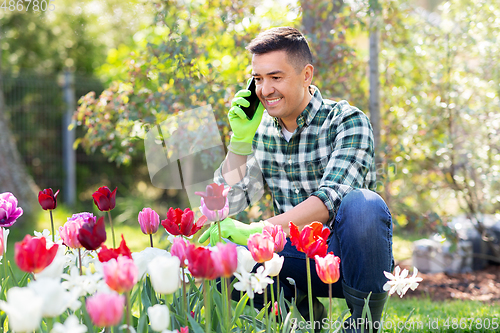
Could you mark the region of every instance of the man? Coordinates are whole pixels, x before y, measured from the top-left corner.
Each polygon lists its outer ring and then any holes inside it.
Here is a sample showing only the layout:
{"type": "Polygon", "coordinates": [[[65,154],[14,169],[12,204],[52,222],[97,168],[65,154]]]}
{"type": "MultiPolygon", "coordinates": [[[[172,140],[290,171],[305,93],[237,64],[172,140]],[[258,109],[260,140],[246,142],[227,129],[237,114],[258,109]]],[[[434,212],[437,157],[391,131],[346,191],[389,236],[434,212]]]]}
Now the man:
{"type": "MultiPolygon", "coordinates": [[[[341,258],[340,280],[332,286],[334,297],[345,297],[352,314],[347,328],[356,330],[356,321],[361,318],[364,301],[370,294],[369,304],[374,324],[380,320],[387,294],[382,289],[387,280],[383,272],[392,270],[392,225],[390,212],[381,197],[371,190],[375,183],[373,136],[371,126],[365,114],[345,101],[336,102],[322,98],[320,90],[311,84],[314,71],[310,49],[303,35],[296,29],[283,27],[267,30],[256,37],[247,47],[252,55],[252,74],[256,84],[256,93],[260,101],[255,115],[250,121],[241,108],[249,105],[245,98],[251,94],[248,90],[238,91],[228,115],[233,132],[225,161],[215,174],[215,182],[232,187],[229,196],[230,215],[242,211],[263,188],[260,176],[267,184],[272,194],[275,214],[268,222],[281,225],[288,235],[290,220],[300,229],[314,221],[319,221],[332,230],[327,249],[341,258]]],[[[286,278],[293,277],[300,294],[307,295],[306,263],[304,254],[296,250],[289,241],[280,255],[286,257],[280,276],[280,283],[288,299],[294,296],[294,288],[286,278]]],[[[262,223],[246,224],[227,218],[222,224],[222,237],[230,239],[245,239],[250,233],[262,230],[262,223]]],[[[328,286],[321,282],[312,266],[312,284],[315,306],[315,315],[321,315],[322,305],[315,297],[328,297],[328,286]]],[[[307,318],[307,300],[296,299],[300,311],[307,318]]],[[[216,233],[217,229],[212,227],[211,232],[216,233]]]]}

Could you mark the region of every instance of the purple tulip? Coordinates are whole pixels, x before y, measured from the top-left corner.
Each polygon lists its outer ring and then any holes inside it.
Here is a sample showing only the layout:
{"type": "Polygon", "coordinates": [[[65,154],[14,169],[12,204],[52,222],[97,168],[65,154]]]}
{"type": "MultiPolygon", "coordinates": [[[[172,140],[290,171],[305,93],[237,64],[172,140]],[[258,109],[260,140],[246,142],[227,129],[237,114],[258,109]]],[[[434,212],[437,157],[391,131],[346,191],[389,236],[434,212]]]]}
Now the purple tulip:
{"type": "Polygon", "coordinates": [[[16,221],[23,213],[22,207],[17,207],[18,201],[16,197],[12,193],[8,192],[0,193],[0,227],[9,227],[13,225],[16,221]]]}

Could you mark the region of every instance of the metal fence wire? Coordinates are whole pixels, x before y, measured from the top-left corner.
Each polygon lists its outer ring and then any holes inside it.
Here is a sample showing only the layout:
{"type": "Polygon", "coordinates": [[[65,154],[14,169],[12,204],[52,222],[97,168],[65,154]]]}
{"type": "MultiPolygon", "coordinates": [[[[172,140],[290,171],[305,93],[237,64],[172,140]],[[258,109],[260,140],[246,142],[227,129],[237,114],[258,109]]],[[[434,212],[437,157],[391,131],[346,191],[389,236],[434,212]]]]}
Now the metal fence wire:
{"type": "MultiPolygon", "coordinates": [[[[59,189],[63,192],[68,189],[68,184],[66,179],[67,169],[64,162],[64,144],[65,136],[62,132],[67,130],[63,123],[67,106],[64,99],[64,85],[62,81],[63,76],[45,75],[24,72],[17,74],[3,73],[3,90],[6,107],[6,117],[21,155],[28,170],[40,188],[48,188],[59,189]]],[[[76,152],[76,191],[78,195],[91,184],[98,184],[103,180],[102,167],[108,170],[117,168],[99,153],[88,155],[79,147],[76,152]]],[[[103,90],[103,85],[98,79],[74,75],[74,92],[76,102],[82,96],[93,90],[98,94],[103,90]]],[[[114,177],[120,177],[119,173],[107,172],[106,176],[111,184],[114,177]]],[[[81,129],[77,128],[75,136],[82,136],[81,129]]]]}

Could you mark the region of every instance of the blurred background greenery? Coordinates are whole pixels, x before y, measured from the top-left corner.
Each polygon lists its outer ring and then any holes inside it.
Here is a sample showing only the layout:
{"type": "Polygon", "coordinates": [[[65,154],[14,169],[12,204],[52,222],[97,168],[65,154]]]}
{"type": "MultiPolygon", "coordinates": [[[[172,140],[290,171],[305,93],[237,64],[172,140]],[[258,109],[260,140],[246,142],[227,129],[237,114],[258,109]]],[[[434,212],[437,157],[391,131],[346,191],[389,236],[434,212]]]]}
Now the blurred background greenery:
{"type": "MultiPolygon", "coordinates": [[[[151,184],[144,154],[144,135],[151,127],[184,110],[210,104],[214,111],[223,142],[227,143],[229,130],[226,115],[230,101],[236,91],[243,87],[250,73],[250,57],[243,47],[260,32],[268,27],[288,25],[299,28],[307,37],[314,53],[315,83],[326,98],[337,100],[345,99],[375,119],[379,115],[377,147],[378,191],[388,203],[397,229],[424,235],[436,232],[448,233],[446,225],[454,215],[465,213],[472,217],[499,213],[500,130],[500,40],[500,4],[494,1],[479,0],[360,0],[328,1],[182,0],[176,1],[56,0],[54,10],[10,10],[8,4],[0,10],[1,89],[3,94],[0,109],[10,132],[0,132],[0,137],[15,144],[20,157],[20,166],[13,171],[0,162],[0,192],[10,191],[22,198],[19,188],[31,185],[19,181],[12,189],[4,179],[18,179],[12,175],[24,167],[37,188],[61,189],[59,226],[74,212],[94,211],[91,194],[100,186],[118,187],[117,207],[113,213],[118,224],[136,226],[138,212],[144,207],[153,207],[163,219],[169,207],[188,207],[186,191],[157,189],[151,184]],[[71,206],[61,199],[66,188],[62,152],[63,117],[66,107],[61,86],[61,75],[64,71],[73,73],[77,107],[73,120],[76,137],[77,201],[71,206]],[[379,107],[370,106],[370,59],[377,60],[379,107]],[[370,52],[370,35],[377,43],[376,53],[370,52]]],[[[30,210],[27,198],[19,203],[28,213],[19,220],[19,235],[49,226],[46,214],[38,215],[39,206],[30,210]]],[[[271,199],[268,193],[261,201],[237,217],[243,220],[257,220],[272,213],[271,199]]]]}

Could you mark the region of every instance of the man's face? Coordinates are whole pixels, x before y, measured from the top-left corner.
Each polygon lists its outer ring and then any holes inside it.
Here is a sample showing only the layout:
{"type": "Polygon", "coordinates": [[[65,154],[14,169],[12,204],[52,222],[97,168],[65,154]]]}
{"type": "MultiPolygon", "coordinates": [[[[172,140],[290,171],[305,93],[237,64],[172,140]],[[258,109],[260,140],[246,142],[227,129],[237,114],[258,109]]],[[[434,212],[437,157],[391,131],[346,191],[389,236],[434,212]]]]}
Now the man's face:
{"type": "Polygon", "coordinates": [[[274,51],[264,54],[254,54],[252,58],[252,64],[253,74],[256,84],[256,93],[264,107],[268,111],[269,115],[280,118],[283,122],[288,130],[296,128],[296,119],[302,112],[309,102],[311,97],[307,89],[312,81],[313,67],[307,64],[298,74],[296,69],[288,62],[288,57],[285,51],[274,51]]]}

